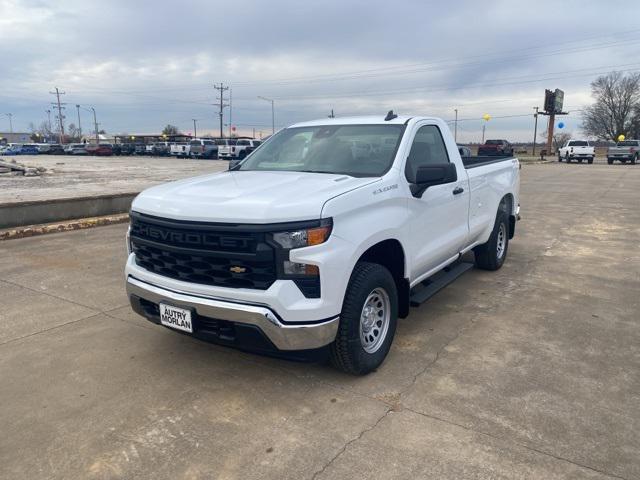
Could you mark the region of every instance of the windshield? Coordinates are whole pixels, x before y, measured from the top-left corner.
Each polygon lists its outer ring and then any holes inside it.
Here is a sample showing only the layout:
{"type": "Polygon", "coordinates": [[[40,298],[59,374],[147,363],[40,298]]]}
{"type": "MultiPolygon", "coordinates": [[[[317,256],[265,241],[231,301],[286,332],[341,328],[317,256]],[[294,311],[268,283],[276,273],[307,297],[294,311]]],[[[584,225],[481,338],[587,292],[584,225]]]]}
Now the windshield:
{"type": "Polygon", "coordinates": [[[390,168],[404,128],[404,125],[332,125],[323,126],[291,128],[281,131],[258,149],[241,164],[238,170],[256,170],[289,171],[340,174],[344,174],[357,177],[380,176],[390,168]]]}
{"type": "Polygon", "coordinates": [[[589,146],[588,142],[586,141],[570,141],[568,144],[568,146],[589,146]]]}
{"type": "Polygon", "coordinates": [[[622,147],[634,146],[638,146],[638,141],[622,141],[624,142],[619,142],[618,141],[617,146],[622,147]]]}

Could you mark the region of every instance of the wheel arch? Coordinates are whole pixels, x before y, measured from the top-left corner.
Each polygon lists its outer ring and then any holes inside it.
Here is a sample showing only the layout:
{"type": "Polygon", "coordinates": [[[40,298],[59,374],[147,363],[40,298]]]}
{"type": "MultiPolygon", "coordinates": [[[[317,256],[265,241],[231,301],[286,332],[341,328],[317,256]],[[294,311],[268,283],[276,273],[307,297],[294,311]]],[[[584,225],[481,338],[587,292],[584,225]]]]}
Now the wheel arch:
{"type": "Polygon", "coordinates": [[[398,312],[400,318],[405,318],[409,312],[409,298],[410,286],[406,270],[406,257],[404,249],[400,241],[396,239],[387,239],[378,242],[365,250],[359,258],[358,262],[364,261],[381,265],[388,269],[394,278],[398,292],[398,312]]]}
{"type": "Polygon", "coordinates": [[[509,239],[512,239],[514,237],[516,224],[516,217],[514,205],[514,197],[512,193],[507,193],[509,194],[504,195],[500,201],[498,209],[503,211],[508,214],[509,222],[509,239]]]}

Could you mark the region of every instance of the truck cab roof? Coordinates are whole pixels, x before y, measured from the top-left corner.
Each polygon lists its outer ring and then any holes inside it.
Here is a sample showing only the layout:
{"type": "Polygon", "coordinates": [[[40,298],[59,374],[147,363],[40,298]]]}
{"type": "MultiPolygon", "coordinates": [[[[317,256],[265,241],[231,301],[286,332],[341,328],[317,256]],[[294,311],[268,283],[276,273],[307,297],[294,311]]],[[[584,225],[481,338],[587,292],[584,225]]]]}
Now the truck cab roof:
{"type": "Polygon", "coordinates": [[[374,116],[356,116],[350,117],[328,118],[319,119],[311,121],[298,123],[290,126],[289,128],[334,125],[354,125],[377,124],[383,125],[386,124],[404,124],[411,120],[436,120],[436,117],[426,117],[398,116],[390,120],[385,120],[385,116],[381,115],[374,116]]]}

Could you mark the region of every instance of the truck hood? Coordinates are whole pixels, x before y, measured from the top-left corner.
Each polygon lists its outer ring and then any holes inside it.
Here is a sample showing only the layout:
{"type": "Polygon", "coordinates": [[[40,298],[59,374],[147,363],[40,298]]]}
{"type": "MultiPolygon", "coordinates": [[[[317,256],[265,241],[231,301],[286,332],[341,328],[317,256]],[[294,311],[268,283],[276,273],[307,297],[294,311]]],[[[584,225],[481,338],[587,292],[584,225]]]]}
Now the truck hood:
{"type": "Polygon", "coordinates": [[[181,220],[215,222],[246,223],[276,223],[320,218],[324,203],[330,199],[362,186],[376,182],[379,178],[357,178],[341,175],[294,172],[250,171],[230,171],[187,179],[156,186],[144,191],[135,198],[132,205],[132,210],[140,213],[181,220]]]}

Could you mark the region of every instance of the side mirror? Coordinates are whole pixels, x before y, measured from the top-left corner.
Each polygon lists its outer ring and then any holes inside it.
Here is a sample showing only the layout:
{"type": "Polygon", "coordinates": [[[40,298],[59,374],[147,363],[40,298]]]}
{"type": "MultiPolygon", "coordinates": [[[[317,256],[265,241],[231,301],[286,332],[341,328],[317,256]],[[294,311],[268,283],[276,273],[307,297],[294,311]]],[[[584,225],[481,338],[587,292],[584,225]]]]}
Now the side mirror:
{"type": "Polygon", "coordinates": [[[454,163],[443,163],[439,164],[427,165],[419,167],[415,173],[415,178],[409,180],[411,183],[411,191],[415,198],[421,197],[425,190],[432,186],[451,183],[457,181],[457,171],[454,163]]]}

